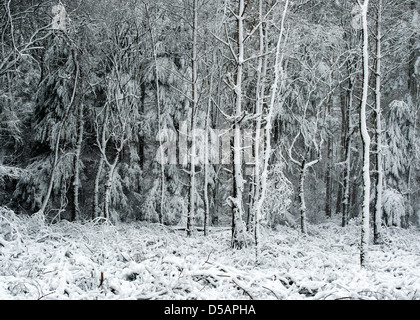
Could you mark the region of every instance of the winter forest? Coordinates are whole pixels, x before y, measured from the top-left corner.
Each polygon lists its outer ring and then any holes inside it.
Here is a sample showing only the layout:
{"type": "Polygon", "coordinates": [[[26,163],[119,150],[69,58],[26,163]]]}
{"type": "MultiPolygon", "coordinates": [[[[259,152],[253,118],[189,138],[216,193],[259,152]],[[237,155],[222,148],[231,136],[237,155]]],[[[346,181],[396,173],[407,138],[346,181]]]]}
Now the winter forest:
{"type": "Polygon", "coordinates": [[[3,0],[0,9],[0,299],[365,299],[420,300],[420,1],[416,0],[101,0],[3,0]]]}

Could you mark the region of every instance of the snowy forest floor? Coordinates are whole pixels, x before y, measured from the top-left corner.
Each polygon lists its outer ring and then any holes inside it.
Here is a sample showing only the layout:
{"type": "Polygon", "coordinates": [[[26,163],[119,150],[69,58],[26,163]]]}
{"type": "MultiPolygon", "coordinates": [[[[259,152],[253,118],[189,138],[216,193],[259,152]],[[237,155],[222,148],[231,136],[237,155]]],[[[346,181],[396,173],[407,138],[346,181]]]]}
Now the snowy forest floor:
{"type": "Polygon", "coordinates": [[[420,233],[418,229],[386,228],[385,233],[385,244],[369,246],[368,267],[362,271],[359,265],[359,252],[358,248],[360,228],[355,220],[343,229],[334,219],[322,224],[309,226],[309,235],[301,235],[298,230],[285,226],[264,230],[260,265],[256,266],[253,245],[238,251],[230,248],[230,230],[213,230],[207,238],[198,232],[188,239],[183,232],[155,224],[137,222],[114,225],[102,222],[72,223],[65,221],[49,225],[34,216],[16,216],[12,211],[2,210],[0,214],[0,299],[218,299],[393,299],[420,299],[420,233]]]}

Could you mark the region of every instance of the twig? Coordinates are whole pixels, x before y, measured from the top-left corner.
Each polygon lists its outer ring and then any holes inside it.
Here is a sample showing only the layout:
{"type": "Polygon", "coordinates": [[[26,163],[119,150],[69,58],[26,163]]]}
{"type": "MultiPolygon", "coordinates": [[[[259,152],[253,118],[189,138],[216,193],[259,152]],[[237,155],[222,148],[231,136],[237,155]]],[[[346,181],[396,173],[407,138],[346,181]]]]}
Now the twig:
{"type": "Polygon", "coordinates": [[[45,297],[56,292],[54,291],[56,290],[52,291],[44,295],[42,295],[36,300],[40,300],[45,297]]]}
{"type": "Polygon", "coordinates": [[[207,263],[209,263],[209,259],[211,254],[213,253],[214,249],[212,249],[208,255],[207,259],[208,260],[204,261],[203,265],[207,263]]]}
{"type": "Polygon", "coordinates": [[[92,254],[94,253],[93,250],[88,247],[87,244],[83,244],[86,246],[86,249],[87,247],[92,254]]]}
{"type": "Polygon", "coordinates": [[[253,296],[245,289],[241,286],[233,279],[232,278],[232,282],[236,284],[239,288],[243,290],[244,292],[245,293],[249,296],[251,300],[254,300],[253,296]]]}
{"type": "Polygon", "coordinates": [[[280,299],[275,292],[271,289],[265,286],[261,286],[264,288],[268,290],[275,296],[277,300],[281,300],[280,299]]]}
{"type": "Polygon", "coordinates": [[[100,283],[98,287],[101,287],[102,288],[104,280],[104,274],[102,271],[101,274],[100,283]]]}

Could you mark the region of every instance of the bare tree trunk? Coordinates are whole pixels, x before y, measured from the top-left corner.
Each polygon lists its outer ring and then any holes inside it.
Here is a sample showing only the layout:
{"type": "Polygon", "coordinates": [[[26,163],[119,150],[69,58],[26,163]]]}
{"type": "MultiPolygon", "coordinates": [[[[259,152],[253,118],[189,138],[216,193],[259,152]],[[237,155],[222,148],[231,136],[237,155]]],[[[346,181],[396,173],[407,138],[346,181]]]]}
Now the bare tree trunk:
{"type": "MultiPolygon", "coordinates": [[[[300,131],[295,137],[288,151],[289,157],[294,164],[299,166],[300,173],[299,178],[298,195],[301,226],[301,231],[303,234],[307,234],[306,217],[306,210],[304,186],[305,182],[306,174],[308,169],[318,163],[322,158],[321,150],[322,140],[319,146],[313,141],[317,150],[318,158],[309,162],[306,161],[305,157],[301,157],[303,158],[301,162],[293,158],[292,154],[292,150],[297,139],[301,133],[300,131]]],[[[307,153],[306,157],[309,155],[307,153]]]]}
{"type": "Polygon", "coordinates": [[[98,167],[95,179],[94,186],[93,196],[92,213],[92,219],[94,219],[100,216],[99,203],[99,185],[100,177],[101,177],[104,164],[104,161],[102,153],[101,153],[98,167]]]}
{"type": "MultiPolygon", "coordinates": [[[[255,245],[256,263],[259,263],[260,241],[260,229],[262,217],[261,213],[266,194],[269,162],[272,153],[271,142],[271,135],[273,116],[277,94],[279,90],[279,82],[283,81],[282,74],[283,55],[281,50],[284,43],[283,39],[285,31],[284,25],[288,8],[289,2],[290,1],[286,0],[285,6],[283,12],[279,37],[277,42],[274,69],[274,79],[271,90],[270,102],[268,108],[268,113],[265,119],[266,120],[265,135],[265,148],[263,160],[263,166],[261,176],[261,182],[257,186],[259,191],[261,187],[261,194],[255,193],[258,195],[254,216],[255,229],[254,232],[255,245]]],[[[260,134],[259,131],[256,135],[256,164],[255,168],[256,176],[260,176],[259,165],[260,167],[259,158],[259,144],[260,134]]],[[[259,97],[259,110],[261,114],[258,119],[261,120],[262,116],[262,109],[265,87],[266,86],[262,85],[259,97]]],[[[261,75],[265,77],[267,66],[267,62],[265,58],[261,75]]],[[[261,25],[260,34],[260,41],[263,42],[264,38],[263,30],[261,25]]],[[[260,3],[260,20],[262,20],[262,0],[260,3]]],[[[260,46],[261,53],[264,53],[264,48],[265,47],[260,46]]],[[[265,50],[268,51],[267,44],[266,42],[265,50]]],[[[261,126],[261,121],[258,125],[261,126]]]]}
{"type": "MultiPolygon", "coordinates": [[[[251,181],[249,185],[248,192],[248,205],[247,210],[246,225],[246,229],[248,232],[252,230],[251,228],[251,224],[253,220],[253,211],[254,205],[255,191],[256,193],[255,186],[255,172],[252,178],[251,176],[251,181]]],[[[253,155],[255,159],[255,154],[253,154],[253,155]]],[[[253,146],[252,149],[254,148],[253,146]]]]}
{"type": "Polygon", "coordinates": [[[376,116],[376,128],[375,132],[376,148],[375,158],[376,166],[375,210],[373,215],[374,219],[374,227],[373,242],[378,245],[381,241],[382,206],[383,178],[383,168],[382,145],[382,132],[381,115],[382,111],[381,104],[381,70],[382,54],[381,50],[382,40],[382,34],[381,30],[382,26],[382,0],[378,0],[376,28],[376,68],[375,72],[376,76],[375,99],[376,109],[375,108],[376,116]]]}
{"type": "Polygon", "coordinates": [[[347,93],[347,117],[347,123],[345,143],[345,158],[344,181],[344,185],[343,187],[344,191],[343,195],[342,212],[342,228],[347,224],[349,214],[350,202],[350,191],[351,169],[351,160],[352,138],[352,116],[353,94],[353,84],[351,79],[349,79],[349,87],[347,93]]]}
{"type": "MultiPolygon", "coordinates": [[[[339,154],[340,154],[340,162],[344,164],[346,160],[345,156],[346,144],[346,136],[348,123],[347,120],[347,91],[344,87],[345,83],[340,83],[340,99],[341,121],[341,134],[339,154]]],[[[336,207],[335,212],[342,215],[343,197],[344,183],[340,183],[344,181],[345,173],[345,168],[342,173],[338,176],[338,184],[336,203],[336,207]]]]}
{"type": "Polygon", "coordinates": [[[307,234],[307,227],[306,223],[307,219],[306,213],[305,192],[304,186],[305,182],[305,180],[308,168],[310,168],[321,160],[321,156],[320,149],[319,147],[318,154],[318,159],[312,161],[308,163],[304,159],[300,165],[300,167],[299,186],[298,191],[300,213],[301,227],[301,231],[303,234],[307,234]]]}
{"type": "Polygon", "coordinates": [[[193,0],[193,8],[192,43],[192,72],[191,76],[192,86],[192,94],[191,101],[192,105],[191,112],[191,134],[190,169],[190,181],[189,200],[189,204],[186,229],[187,229],[187,236],[191,236],[194,221],[195,211],[195,205],[196,183],[195,179],[196,171],[195,173],[196,161],[196,116],[198,105],[198,96],[197,87],[198,83],[197,72],[197,38],[198,16],[198,7],[197,0],[193,0]]]}
{"type": "Polygon", "coordinates": [[[208,130],[210,114],[211,102],[209,102],[207,113],[206,122],[205,140],[205,144],[204,151],[205,149],[204,164],[204,186],[203,190],[204,196],[204,203],[205,207],[204,214],[204,224],[203,222],[204,235],[207,236],[208,234],[209,221],[210,211],[210,207],[208,193],[208,183],[209,185],[208,178],[209,165],[208,154],[209,151],[208,146],[208,140],[209,134],[208,130]]]}
{"type": "MultiPolygon", "coordinates": [[[[213,80],[213,70],[210,68],[209,89],[208,99],[207,106],[207,111],[205,124],[204,147],[204,191],[203,189],[204,197],[204,203],[205,207],[204,214],[204,225],[203,227],[204,231],[204,235],[207,236],[208,234],[210,214],[210,205],[208,192],[208,188],[209,180],[208,182],[209,166],[210,166],[209,161],[209,136],[210,122],[210,118],[212,111],[212,102],[213,80]]],[[[215,60],[213,55],[213,59],[212,63],[214,64],[215,60]]]]}
{"type": "MultiPolygon", "coordinates": [[[[418,77],[416,73],[416,64],[420,57],[420,50],[416,44],[416,33],[412,33],[409,42],[409,54],[410,54],[408,70],[408,87],[412,104],[414,107],[418,106],[419,97],[419,82],[418,77]]],[[[411,211],[415,202],[417,197],[413,193],[411,186],[412,186],[412,172],[415,171],[410,165],[408,172],[407,182],[408,194],[407,192],[408,213],[404,217],[404,225],[408,227],[408,218],[410,217],[411,211]]],[[[412,28],[416,29],[416,17],[418,16],[417,11],[418,1],[412,0],[410,2],[410,8],[412,20],[412,28]]],[[[415,114],[416,119],[415,124],[417,127],[418,118],[415,114]]]]}
{"type": "Polygon", "coordinates": [[[366,114],[369,85],[369,49],[368,28],[367,15],[369,0],[365,0],[363,4],[360,4],[362,17],[363,31],[363,93],[360,111],[360,124],[361,136],[363,147],[363,198],[362,209],[361,232],[360,259],[360,263],[362,267],[366,266],[367,255],[369,243],[369,214],[370,192],[370,188],[371,184],[369,167],[370,161],[370,137],[368,132],[366,114]]]}
{"type": "Polygon", "coordinates": [[[104,207],[104,211],[103,213],[105,218],[107,219],[111,217],[110,214],[110,207],[112,188],[114,180],[114,173],[118,162],[119,156],[119,152],[117,152],[114,161],[109,168],[109,171],[107,180],[105,184],[105,188],[104,207]]]}
{"type": "Polygon", "coordinates": [[[304,185],[306,174],[306,164],[305,160],[302,161],[300,172],[298,193],[299,201],[300,207],[299,205],[300,217],[301,227],[301,231],[303,234],[307,234],[307,230],[306,221],[307,220],[306,215],[306,208],[304,190],[304,185]]]}
{"type": "MultiPolygon", "coordinates": [[[[416,67],[416,63],[419,56],[419,49],[417,49],[415,45],[416,43],[416,39],[413,32],[413,36],[410,37],[409,44],[409,54],[410,56],[408,68],[408,87],[412,102],[414,104],[416,103],[418,92],[418,87],[416,73],[415,71],[416,67]]],[[[412,0],[410,2],[410,9],[411,10],[413,17],[416,9],[416,1],[412,0]]]]}
{"type": "MultiPolygon", "coordinates": [[[[256,108],[255,112],[258,116],[256,123],[255,138],[254,148],[255,158],[254,178],[255,180],[254,187],[255,207],[253,215],[254,217],[254,229],[255,251],[255,257],[256,263],[259,263],[260,241],[259,243],[260,233],[260,212],[261,210],[259,202],[261,182],[260,173],[262,161],[260,153],[261,133],[262,118],[265,89],[265,80],[267,64],[267,58],[263,57],[266,46],[264,42],[264,27],[262,19],[263,15],[263,1],[259,0],[259,20],[260,18],[259,35],[260,55],[258,63],[257,93],[256,108]]],[[[270,136],[265,138],[270,139],[270,136]]]]}
{"type": "MultiPolygon", "coordinates": [[[[140,166],[143,170],[144,167],[145,157],[145,140],[143,136],[139,136],[139,156],[140,166]]],[[[146,89],[146,84],[143,82],[140,86],[141,93],[140,106],[140,113],[143,117],[145,111],[145,107],[146,89]]]]}
{"type": "Polygon", "coordinates": [[[244,15],[245,5],[244,0],[239,0],[238,5],[238,14],[236,15],[237,23],[237,59],[236,82],[234,90],[235,92],[235,116],[233,146],[234,187],[234,197],[231,202],[233,207],[233,233],[232,246],[236,248],[240,248],[244,246],[245,242],[244,236],[246,231],[243,221],[243,216],[244,212],[243,205],[243,199],[244,181],[242,171],[242,140],[241,127],[239,121],[242,114],[242,85],[244,54],[244,15]]]}
{"type": "Polygon", "coordinates": [[[78,125],[79,123],[78,132],[78,138],[76,146],[74,164],[73,192],[74,197],[73,200],[73,204],[72,221],[80,219],[79,193],[80,185],[80,160],[84,131],[84,106],[83,102],[79,104],[78,125]]]}
{"type": "MultiPolygon", "coordinates": [[[[97,136],[97,144],[100,150],[101,150],[100,155],[99,163],[95,179],[93,195],[92,220],[100,216],[101,211],[99,207],[99,186],[100,180],[104,166],[105,162],[105,153],[101,151],[106,147],[106,127],[108,122],[109,114],[109,105],[107,101],[104,107],[104,117],[102,127],[101,138],[100,142],[97,136]]],[[[95,127],[99,128],[99,124],[96,118],[95,127]]],[[[98,135],[98,129],[97,130],[98,135]]]]}
{"type": "Polygon", "coordinates": [[[345,227],[347,223],[349,215],[350,201],[350,187],[351,159],[351,149],[352,145],[351,136],[349,135],[347,139],[345,154],[346,154],[345,166],[344,187],[343,199],[342,210],[342,224],[341,222],[342,227],[345,227]]]}
{"type": "MultiPolygon", "coordinates": [[[[333,149],[332,144],[332,139],[330,134],[328,134],[327,147],[327,159],[326,178],[325,176],[326,182],[326,196],[325,207],[325,211],[327,218],[331,218],[331,202],[332,204],[331,196],[332,190],[331,182],[332,160],[333,149]]],[[[331,103],[329,103],[327,108],[328,116],[329,117],[330,116],[331,108],[331,103]]]]}

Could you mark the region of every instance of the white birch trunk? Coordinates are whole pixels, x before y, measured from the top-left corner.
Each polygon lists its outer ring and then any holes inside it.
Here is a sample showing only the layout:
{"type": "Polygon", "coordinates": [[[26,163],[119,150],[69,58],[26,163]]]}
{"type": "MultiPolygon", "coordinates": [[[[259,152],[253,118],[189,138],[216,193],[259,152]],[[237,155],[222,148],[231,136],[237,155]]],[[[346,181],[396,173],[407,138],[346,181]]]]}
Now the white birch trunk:
{"type": "Polygon", "coordinates": [[[74,169],[73,192],[74,197],[73,202],[73,207],[72,220],[78,220],[80,217],[79,194],[80,184],[80,163],[81,149],[83,140],[84,128],[84,118],[83,120],[84,107],[83,103],[80,103],[79,107],[78,124],[79,122],[78,134],[78,138],[76,146],[74,164],[74,169]]]}
{"type": "Polygon", "coordinates": [[[363,4],[360,4],[361,10],[363,30],[363,93],[360,112],[360,128],[363,147],[363,167],[362,171],[363,175],[363,194],[361,228],[360,262],[362,267],[366,266],[367,255],[369,242],[369,213],[370,191],[371,182],[370,179],[370,169],[369,165],[370,155],[370,137],[368,132],[366,114],[369,85],[369,46],[368,31],[367,14],[369,1],[365,0],[363,4]]]}
{"type": "Polygon", "coordinates": [[[233,207],[232,213],[234,214],[232,221],[233,222],[232,247],[241,248],[245,243],[245,227],[243,223],[243,215],[244,211],[243,206],[243,198],[244,182],[242,172],[242,138],[240,125],[238,122],[242,114],[242,84],[244,55],[244,11],[245,7],[244,0],[239,0],[238,13],[236,17],[237,21],[237,65],[235,89],[235,118],[233,147],[234,184],[234,197],[231,202],[233,207]]]}
{"type": "Polygon", "coordinates": [[[261,159],[260,150],[261,128],[262,120],[263,104],[265,89],[265,75],[267,62],[267,58],[263,57],[265,48],[264,39],[264,30],[262,21],[263,13],[262,14],[263,6],[263,0],[259,0],[259,18],[260,22],[259,31],[259,41],[260,49],[259,53],[260,55],[258,63],[257,95],[256,106],[255,112],[258,116],[256,123],[255,142],[254,146],[255,160],[254,176],[255,178],[255,187],[254,198],[255,208],[253,213],[254,221],[254,230],[255,252],[255,259],[257,265],[259,263],[260,241],[260,217],[261,207],[259,203],[260,193],[260,185],[261,181],[260,176],[260,169],[261,159]]]}
{"type": "MultiPolygon", "coordinates": [[[[271,135],[273,115],[275,103],[279,87],[279,82],[281,81],[282,71],[283,57],[281,50],[283,43],[284,31],[284,24],[288,8],[289,1],[287,0],[283,12],[279,37],[277,42],[274,66],[274,79],[271,90],[270,102],[268,108],[268,113],[266,117],[265,137],[265,147],[263,169],[261,175],[261,182],[257,186],[256,195],[258,196],[254,214],[254,231],[255,247],[256,263],[259,263],[260,241],[260,227],[262,218],[261,216],[262,206],[264,202],[267,188],[268,166],[272,151],[271,146],[271,135]],[[258,192],[261,187],[261,194],[258,192]]],[[[259,153],[259,146],[260,132],[256,131],[256,142],[255,159],[256,165],[255,170],[257,178],[260,176],[259,165],[260,154],[259,153]]],[[[265,87],[263,85],[258,99],[261,102],[258,104],[261,114],[265,87]]],[[[263,42],[264,38],[262,26],[262,21],[261,21],[260,32],[260,41],[263,42]]],[[[260,21],[262,18],[262,0],[260,3],[260,21]]],[[[264,49],[263,44],[260,44],[260,53],[264,53],[264,49]]],[[[265,61],[262,76],[265,76],[266,68],[266,62],[265,61]]],[[[261,122],[257,123],[257,129],[260,129],[261,122]]],[[[260,120],[262,116],[258,118],[260,120]]]]}
{"type": "MultiPolygon", "coordinates": [[[[97,145],[100,151],[100,156],[98,168],[95,179],[93,195],[93,207],[92,218],[94,219],[100,216],[101,211],[99,207],[99,184],[105,162],[105,152],[102,151],[106,149],[106,127],[108,122],[109,114],[108,109],[109,105],[107,101],[104,107],[104,118],[102,126],[101,138],[100,142],[97,135],[97,145]]],[[[96,119],[95,125],[98,129],[99,125],[96,119]]],[[[97,133],[98,135],[98,130],[97,133]]]]}
{"type": "Polygon", "coordinates": [[[307,222],[306,213],[306,207],[304,191],[304,185],[306,174],[307,169],[305,160],[304,162],[303,160],[300,171],[299,183],[298,194],[300,205],[299,211],[300,211],[301,232],[301,233],[306,234],[307,234],[307,229],[306,220],[307,222]]]}
{"type": "Polygon", "coordinates": [[[118,162],[119,156],[119,151],[115,157],[114,161],[109,167],[108,179],[107,180],[105,184],[105,188],[104,209],[104,218],[108,219],[109,217],[110,219],[110,208],[111,198],[112,188],[114,181],[114,173],[118,162]]]}
{"type": "Polygon", "coordinates": [[[305,158],[300,162],[292,157],[292,152],[294,145],[298,138],[302,134],[299,132],[295,137],[288,151],[289,157],[292,162],[300,167],[300,171],[298,191],[299,205],[300,216],[301,224],[301,231],[303,234],[307,234],[306,217],[306,211],[305,196],[304,187],[307,170],[311,167],[318,163],[322,158],[321,150],[322,140],[319,146],[316,144],[315,139],[313,142],[317,150],[318,158],[312,161],[307,162],[305,158]]]}

